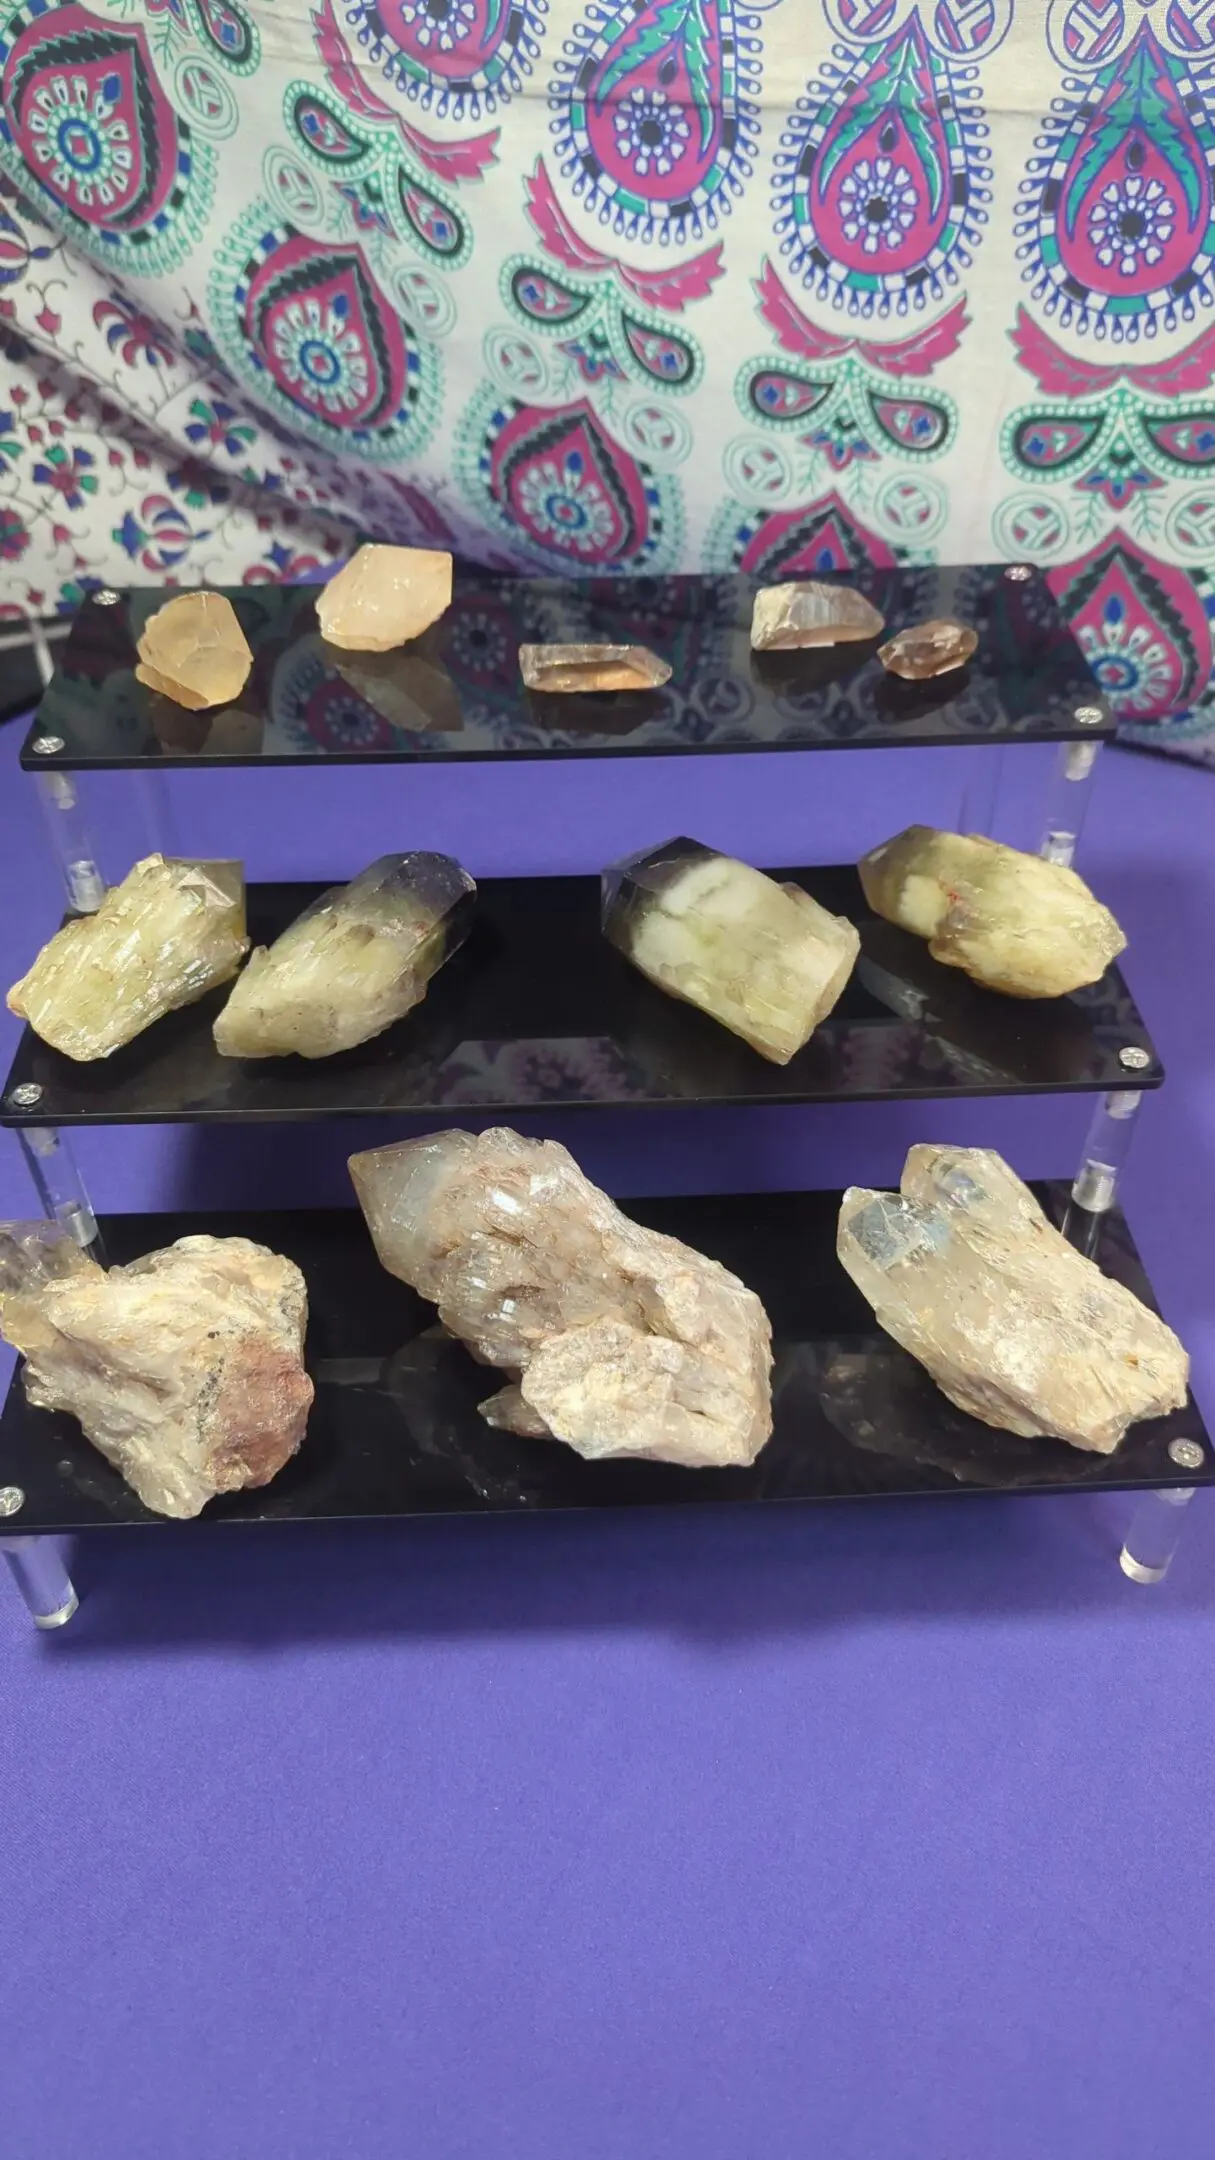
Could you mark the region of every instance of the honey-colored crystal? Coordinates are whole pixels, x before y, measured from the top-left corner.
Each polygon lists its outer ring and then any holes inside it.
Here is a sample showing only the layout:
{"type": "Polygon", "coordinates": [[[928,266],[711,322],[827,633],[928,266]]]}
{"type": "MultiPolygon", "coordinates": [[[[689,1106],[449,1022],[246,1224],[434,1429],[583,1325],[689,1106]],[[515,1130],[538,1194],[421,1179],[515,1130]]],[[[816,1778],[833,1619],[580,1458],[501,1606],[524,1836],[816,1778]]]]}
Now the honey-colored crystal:
{"type": "Polygon", "coordinates": [[[519,648],[520,669],[527,688],[556,694],[601,691],[634,691],[660,687],[671,679],[671,666],[642,645],[578,644],[524,645],[519,648]]]}
{"type": "Polygon", "coordinates": [[[934,619],[900,631],[879,647],[878,658],[887,671],[905,680],[916,681],[929,680],[964,667],[978,647],[978,635],[972,628],[947,619],[934,619]]]}
{"type": "Polygon", "coordinates": [[[422,1001],[431,977],[468,934],[476,888],[473,880],[453,858],[433,852],[382,857],[346,886],[332,888],[310,905],[269,948],[255,949],[214,1026],[214,1039],[222,1056],[245,1058],[298,1055],[318,1059],[349,1049],[381,1033],[422,1001]]]}
{"type": "Polygon", "coordinates": [[[751,646],[756,652],[817,647],[867,640],[881,635],[885,618],[861,593],[845,585],[815,581],[799,581],[759,589],[755,597],[751,629],[751,646]]]}
{"type": "Polygon", "coordinates": [[[304,1279],[295,1264],[244,1238],[189,1237],[108,1273],[56,1226],[0,1223],[0,1334],[25,1356],[24,1387],[32,1405],[76,1416],[90,1442],[111,1462],[148,1508],[170,1517],[194,1517],[215,1494],[266,1485],[301,1444],[314,1390],[301,1362],[308,1306],[304,1279]]]}
{"type": "Polygon", "coordinates": [[[168,1012],[193,1002],[235,975],[247,950],[243,875],[239,864],[168,860],[155,854],[137,863],[120,884],[109,891],[96,913],[70,920],[49,941],[24,977],[8,991],[7,1006],[51,1046],[79,1062],[106,1058],[168,1012]]]}
{"type": "Polygon", "coordinates": [[[928,941],[931,957],[960,969],[989,988],[1022,998],[1053,998],[1098,981],[1127,941],[1118,923],[1073,870],[976,835],[961,835],[914,825],[861,858],[859,871],[866,899],[879,916],[928,941]]]}
{"type": "Polygon", "coordinates": [[[193,712],[233,702],[240,696],[252,667],[253,656],[231,603],[223,594],[200,591],[181,594],[160,607],[148,620],[137,642],[139,660],[134,673],[139,681],[193,712]]]}
{"type": "Polygon", "coordinates": [[[851,923],[830,913],[798,886],[781,884],[747,864],[682,838],[613,866],[603,876],[603,925],[606,936],[641,972],[667,992],[702,1009],[774,1063],[787,1064],[839,1000],[860,950],[859,934],[851,923]]]}
{"type": "Polygon", "coordinates": [[[355,1155],[349,1169],[383,1266],[438,1305],[440,1319],[486,1365],[500,1368],[510,1383],[480,1407],[488,1421],[513,1432],[558,1438],[589,1459],[639,1457],[699,1468],[752,1463],[770,1433],[771,1330],[759,1299],[722,1266],[679,1241],[633,1223],[586,1178],[564,1147],[496,1128],[476,1136],[453,1130],[355,1155]]]}
{"type": "Polygon", "coordinates": [[[1058,1438],[1089,1452],[1112,1453],[1133,1421],[1177,1409],[1185,1404],[1189,1359],[1175,1334],[1125,1287],[1107,1278],[1049,1223],[1030,1191],[995,1151],[923,1145],[909,1151],[898,1194],[852,1188],[844,1194],[838,1229],[838,1256],[887,1333],[923,1365],[952,1403],[987,1424],[1020,1435],[1058,1438]]]}
{"type": "Polygon", "coordinates": [[[452,600],[452,556],[447,552],[366,543],[321,590],[316,605],[318,624],[327,643],[346,650],[379,653],[390,651],[416,637],[442,616],[452,600]]]}

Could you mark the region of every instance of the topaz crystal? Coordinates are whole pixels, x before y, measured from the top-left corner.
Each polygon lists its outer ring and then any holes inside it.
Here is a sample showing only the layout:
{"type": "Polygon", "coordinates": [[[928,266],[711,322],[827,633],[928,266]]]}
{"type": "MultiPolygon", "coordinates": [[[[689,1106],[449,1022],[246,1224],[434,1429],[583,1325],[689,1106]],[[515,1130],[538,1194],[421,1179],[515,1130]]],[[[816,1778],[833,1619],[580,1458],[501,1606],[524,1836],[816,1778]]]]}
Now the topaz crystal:
{"type": "Polygon", "coordinates": [[[771,1330],[759,1299],[721,1265],[672,1238],[636,1225],[586,1179],[564,1146],[495,1128],[478,1136],[451,1130],[356,1155],[349,1162],[353,1183],[383,1266],[437,1305],[440,1319],[482,1363],[502,1370],[509,1384],[480,1407],[488,1421],[512,1432],[561,1440],[587,1459],[638,1457],[699,1468],[752,1463],[770,1433],[771,1330]]]}
{"type": "Polygon", "coordinates": [[[978,649],[978,635],[973,629],[948,619],[935,619],[900,631],[879,647],[878,657],[886,671],[908,681],[926,681],[962,668],[978,649]]]}
{"type": "Polygon", "coordinates": [[[1187,1397],[1188,1358],[1175,1334],[1125,1287],[1108,1279],[1049,1223],[1030,1191],[995,1151],[927,1145],[910,1149],[897,1194],[851,1187],[844,1195],[838,1230],[838,1257],[888,1334],[922,1364],[952,1403],[987,1424],[1021,1435],[1059,1438],[1080,1449],[1111,1454],[1132,1422],[1183,1407],[1187,1397]]]}
{"type": "Polygon", "coordinates": [[[816,581],[800,581],[762,588],[756,593],[751,626],[751,645],[756,652],[819,647],[871,639],[881,635],[885,617],[860,593],[850,586],[816,581]]]}
{"type": "Polygon", "coordinates": [[[331,888],[310,905],[269,948],[256,948],[214,1027],[214,1039],[222,1056],[250,1058],[297,1054],[315,1060],[343,1051],[377,1036],[421,1002],[431,978],[468,935],[475,899],[475,882],[451,856],[416,852],[379,858],[348,885],[331,888]]]}
{"type": "Polygon", "coordinates": [[[0,1224],[0,1335],[23,1355],[25,1392],[34,1407],[69,1413],[150,1510],[171,1517],[194,1517],[214,1495],[267,1484],[301,1444],[314,1390],[301,1362],[308,1309],[304,1279],[293,1263],[244,1238],[190,1237],[108,1273],[64,1232],[38,1225],[0,1224]]]}
{"type": "Polygon", "coordinates": [[[243,871],[239,862],[205,863],[151,856],[137,863],[119,885],[110,889],[97,912],[70,920],[50,939],[24,977],[8,991],[8,1009],[27,1021],[41,1039],[78,1062],[106,1058],[165,1014],[195,1001],[236,974],[247,949],[243,871]]]}
{"type": "Polygon", "coordinates": [[[660,687],[671,679],[671,666],[642,645],[578,644],[523,645],[519,649],[520,669],[525,685],[532,690],[561,694],[602,691],[634,691],[660,687]]]}
{"type": "Polygon", "coordinates": [[[991,989],[1022,998],[1051,998],[1098,981],[1127,941],[1117,922],[1073,870],[978,835],[961,835],[914,825],[864,856],[858,867],[866,899],[877,915],[926,940],[932,958],[958,968],[991,989]]]}
{"type": "Polygon", "coordinates": [[[858,955],[861,941],[853,924],[831,914],[795,884],[781,884],[743,862],[718,853],[693,840],[681,838],[612,866],[602,876],[602,919],[605,936],[659,988],[702,1009],[774,1063],[786,1065],[839,1000],[858,955]]]}
{"type": "Polygon", "coordinates": [[[253,656],[231,603],[223,594],[200,591],[179,595],[162,606],[147,620],[137,642],[138,660],[135,679],[189,710],[197,711],[234,702],[243,689],[253,665],[253,656]]]}
{"type": "Polygon", "coordinates": [[[320,591],[316,605],[317,620],[325,641],[344,650],[381,653],[391,650],[420,635],[443,615],[452,600],[452,556],[447,552],[366,543],[320,591]]]}

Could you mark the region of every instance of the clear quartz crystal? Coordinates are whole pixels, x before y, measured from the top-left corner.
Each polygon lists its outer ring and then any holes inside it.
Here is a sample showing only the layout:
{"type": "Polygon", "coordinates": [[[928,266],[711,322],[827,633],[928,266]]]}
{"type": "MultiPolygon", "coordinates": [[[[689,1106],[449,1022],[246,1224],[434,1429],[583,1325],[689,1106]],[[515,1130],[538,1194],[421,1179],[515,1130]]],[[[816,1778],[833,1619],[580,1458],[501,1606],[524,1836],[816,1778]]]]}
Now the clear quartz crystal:
{"type": "Polygon", "coordinates": [[[924,1366],[952,1403],[985,1423],[1016,1434],[1058,1438],[1084,1450],[1110,1454],[1133,1422],[1181,1407],[1186,1399],[1188,1359],[1175,1334],[1125,1287],[1108,1279],[1049,1223],[1029,1190],[995,1151],[924,1145],[909,1150],[898,1194],[851,1188],[844,1195],[838,1226],[838,1257],[887,1332],[924,1366]]]}
{"type": "Polygon", "coordinates": [[[41,1039],[78,1062],[106,1058],[164,1015],[197,999],[235,975],[247,950],[243,872],[239,862],[204,863],[151,856],[137,863],[120,884],[110,889],[96,913],[68,921],[43,949],[25,976],[8,991],[8,1009],[27,1021],[41,1039]]]}
{"type": "Polygon", "coordinates": [[[884,627],[884,616],[860,593],[847,585],[803,580],[760,589],[755,596],[751,630],[751,646],[757,651],[821,647],[879,637],[884,627]]]}
{"type": "Polygon", "coordinates": [[[475,899],[475,882],[451,856],[415,852],[381,857],[347,885],[332,888],[310,905],[269,948],[256,948],[214,1027],[215,1043],[223,1056],[246,1058],[288,1055],[322,1058],[353,1047],[381,1033],[422,1001],[431,978],[468,935],[475,899]]]}
{"type": "Polygon", "coordinates": [[[108,1272],[83,1252],[68,1232],[47,1224],[0,1224],[0,1335],[25,1356],[24,1387],[34,1407],[68,1412],[149,1508],[168,1517],[193,1517],[216,1494],[267,1484],[300,1445],[314,1391],[301,1361],[308,1308],[304,1279],[293,1263],[243,1238],[192,1237],[108,1272]]]}
{"type": "Polygon", "coordinates": [[[519,648],[520,669],[526,687],[550,693],[642,690],[660,687],[670,680],[672,668],[643,645],[577,644],[523,645],[519,648]]]}
{"type": "Polygon", "coordinates": [[[450,1130],[355,1156],[349,1169],[383,1266],[437,1305],[441,1321],[485,1364],[501,1369],[509,1384],[481,1407],[489,1422],[518,1433],[553,1436],[588,1458],[641,1457],[699,1468],[752,1463],[770,1433],[771,1330],[759,1299],[726,1269],[678,1241],[634,1224],[588,1180],[561,1145],[496,1128],[477,1136],[450,1130]]]}
{"type": "Polygon", "coordinates": [[[609,940],[658,987],[702,1009],[774,1063],[787,1064],[839,1000],[860,950],[859,935],[852,924],[829,913],[796,885],[783,885],[750,866],[683,837],[614,865],[603,873],[603,929],[609,940]]]}
{"type": "Polygon", "coordinates": [[[320,591],[315,608],[322,636],[330,644],[346,650],[384,653],[418,636],[441,617],[452,601],[453,560],[448,552],[366,543],[320,591]]]}
{"type": "Polygon", "coordinates": [[[176,596],[149,617],[138,640],[137,680],[189,710],[202,710],[232,702],[239,697],[252,667],[253,656],[231,603],[222,593],[194,592],[176,596]]]}
{"type": "Polygon", "coordinates": [[[962,835],[914,825],[864,856],[858,866],[866,900],[878,915],[927,941],[932,958],[959,968],[989,988],[1020,998],[1052,998],[1097,981],[1127,942],[1118,924],[1074,871],[978,835],[962,835]]]}

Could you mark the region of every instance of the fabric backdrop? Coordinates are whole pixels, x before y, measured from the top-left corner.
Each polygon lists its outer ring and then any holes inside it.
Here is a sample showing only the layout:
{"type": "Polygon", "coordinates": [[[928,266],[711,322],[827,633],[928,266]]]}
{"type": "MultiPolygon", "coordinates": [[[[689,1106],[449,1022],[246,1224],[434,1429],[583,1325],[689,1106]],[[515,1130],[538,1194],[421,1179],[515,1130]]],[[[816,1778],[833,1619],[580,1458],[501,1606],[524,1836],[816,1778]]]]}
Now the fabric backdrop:
{"type": "Polygon", "coordinates": [[[775,578],[858,561],[1018,558],[1044,565],[1130,738],[1215,761],[1215,699],[1210,690],[1215,582],[1215,0],[465,0],[63,0],[1,0],[0,541],[3,603],[70,608],[92,582],[268,581],[316,574],[362,535],[444,544],[502,567],[638,572],[739,566],[775,578]]]}

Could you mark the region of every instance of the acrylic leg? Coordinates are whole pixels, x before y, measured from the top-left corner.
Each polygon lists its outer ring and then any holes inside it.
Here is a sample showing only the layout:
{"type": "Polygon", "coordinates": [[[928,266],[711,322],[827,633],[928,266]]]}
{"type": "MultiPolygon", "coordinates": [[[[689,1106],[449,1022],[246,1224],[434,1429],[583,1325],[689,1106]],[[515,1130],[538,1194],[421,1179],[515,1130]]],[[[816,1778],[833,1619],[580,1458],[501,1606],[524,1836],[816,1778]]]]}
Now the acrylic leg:
{"type": "Polygon", "coordinates": [[[89,1202],[71,1146],[54,1127],[30,1127],[19,1129],[19,1139],[42,1211],[47,1218],[60,1223],[92,1257],[104,1264],[104,1253],[96,1220],[89,1202]]]}
{"type": "Polygon", "coordinates": [[[181,857],[182,851],[177,832],[177,823],[163,772],[139,771],[134,776],[147,850],[170,859],[181,857]]]}
{"type": "Polygon", "coordinates": [[[1120,1567],[1131,1580],[1143,1584],[1158,1584],[1167,1574],[1179,1542],[1186,1510],[1194,1497],[1194,1488],[1166,1488],[1146,1493],[1138,1504],[1120,1554],[1120,1567]]]}
{"type": "Polygon", "coordinates": [[[994,837],[1004,768],[1004,749],[1002,745],[985,743],[974,746],[967,752],[967,766],[958,819],[960,833],[994,837]]]}
{"type": "Polygon", "coordinates": [[[69,905],[79,915],[97,911],[105,897],[106,885],[98,868],[94,846],[82,803],[77,775],[57,772],[38,773],[36,785],[56,862],[63,879],[69,905]]]}
{"type": "Polygon", "coordinates": [[[1120,1089],[1098,1097],[1087,1134],[1080,1166],[1072,1187],[1072,1199],[1076,1206],[1092,1214],[1106,1214],[1114,1205],[1119,1182],[1129,1151],[1142,1098],[1142,1091],[1120,1089]]]}
{"type": "Polygon", "coordinates": [[[36,1626],[43,1630],[57,1629],[70,1621],[78,1607],[77,1595],[63,1564],[56,1542],[48,1537],[30,1537],[21,1539],[0,1539],[0,1548],[4,1553],[12,1577],[36,1626]]]}
{"type": "MultiPolygon", "coordinates": [[[[1092,791],[1092,784],[1101,747],[1101,742],[1074,742],[1063,745],[1058,751],[1047,796],[1039,853],[1049,861],[1068,867],[1072,864],[1081,835],[1092,791]]],[[[1098,719],[1104,716],[1094,708],[1098,719]]]]}

